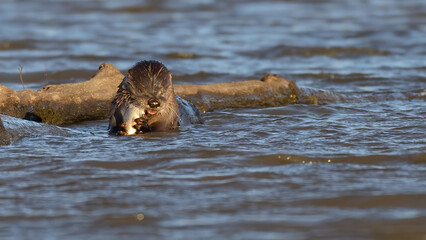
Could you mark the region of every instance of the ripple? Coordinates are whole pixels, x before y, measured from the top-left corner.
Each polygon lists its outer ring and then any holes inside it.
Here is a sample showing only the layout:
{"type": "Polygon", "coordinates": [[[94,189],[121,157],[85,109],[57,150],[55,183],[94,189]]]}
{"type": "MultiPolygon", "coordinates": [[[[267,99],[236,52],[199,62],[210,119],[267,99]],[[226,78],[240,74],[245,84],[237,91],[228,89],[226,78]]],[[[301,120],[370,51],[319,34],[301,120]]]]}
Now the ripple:
{"type": "Polygon", "coordinates": [[[176,59],[194,59],[199,57],[196,54],[188,52],[171,52],[166,55],[167,58],[176,59]]]}
{"type": "Polygon", "coordinates": [[[193,74],[185,74],[173,75],[173,81],[178,84],[194,84],[202,82],[203,83],[214,83],[222,81],[223,82],[227,82],[231,80],[236,77],[232,77],[226,74],[214,73],[201,71],[193,74]]]}
{"type": "Polygon", "coordinates": [[[14,50],[27,49],[33,49],[36,47],[28,41],[0,41],[0,51],[14,50]]]}
{"type": "Polygon", "coordinates": [[[344,47],[326,47],[328,48],[320,47],[305,47],[293,46],[279,45],[274,47],[265,49],[241,53],[246,56],[262,58],[269,58],[292,57],[296,56],[309,58],[316,56],[325,56],[333,58],[352,58],[364,56],[386,56],[390,54],[388,51],[384,51],[371,48],[344,47]]]}

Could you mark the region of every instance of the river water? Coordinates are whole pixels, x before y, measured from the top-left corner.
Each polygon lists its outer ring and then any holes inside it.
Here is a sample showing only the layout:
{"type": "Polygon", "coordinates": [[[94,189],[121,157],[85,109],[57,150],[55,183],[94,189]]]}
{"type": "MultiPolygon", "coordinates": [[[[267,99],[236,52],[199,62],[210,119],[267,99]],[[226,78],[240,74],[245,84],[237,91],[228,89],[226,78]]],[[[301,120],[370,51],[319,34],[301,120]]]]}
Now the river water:
{"type": "Polygon", "coordinates": [[[25,88],[39,89],[46,84],[84,81],[94,74],[101,63],[110,62],[124,72],[140,59],[155,59],[161,61],[173,72],[175,84],[199,84],[261,78],[266,73],[275,73],[296,82],[299,87],[330,90],[343,95],[348,101],[321,105],[292,105],[269,108],[227,109],[204,113],[205,124],[184,127],[174,132],[118,137],[107,136],[107,120],[86,122],[67,126],[71,131],[69,136],[42,135],[26,137],[8,146],[0,146],[0,239],[320,239],[426,239],[426,3],[422,0],[328,0],[202,1],[188,0],[131,1],[3,0],[0,5],[0,83],[17,90],[22,89],[17,69],[21,65],[25,88]]]}

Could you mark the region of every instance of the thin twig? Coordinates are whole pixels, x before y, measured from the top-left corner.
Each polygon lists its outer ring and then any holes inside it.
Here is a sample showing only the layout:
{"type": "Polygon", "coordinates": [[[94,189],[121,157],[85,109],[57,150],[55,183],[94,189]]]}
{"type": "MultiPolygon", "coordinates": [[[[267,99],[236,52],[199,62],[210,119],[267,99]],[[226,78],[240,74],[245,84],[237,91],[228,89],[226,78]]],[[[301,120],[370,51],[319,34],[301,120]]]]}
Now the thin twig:
{"type": "Polygon", "coordinates": [[[20,80],[22,84],[23,90],[25,90],[25,88],[23,78],[22,72],[23,68],[23,65],[21,64],[20,63],[18,67],[20,80]]]}

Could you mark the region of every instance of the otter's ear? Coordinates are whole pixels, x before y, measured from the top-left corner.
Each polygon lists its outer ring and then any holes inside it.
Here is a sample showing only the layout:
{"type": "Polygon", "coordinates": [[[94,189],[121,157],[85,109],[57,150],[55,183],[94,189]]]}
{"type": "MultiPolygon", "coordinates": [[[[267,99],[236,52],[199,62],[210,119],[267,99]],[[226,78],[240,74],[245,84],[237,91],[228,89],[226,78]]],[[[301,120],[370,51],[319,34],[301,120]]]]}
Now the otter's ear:
{"type": "Polygon", "coordinates": [[[128,72],[128,77],[131,78],[132,78],[133,74],[133,69],[129,69],[128,72]]]}

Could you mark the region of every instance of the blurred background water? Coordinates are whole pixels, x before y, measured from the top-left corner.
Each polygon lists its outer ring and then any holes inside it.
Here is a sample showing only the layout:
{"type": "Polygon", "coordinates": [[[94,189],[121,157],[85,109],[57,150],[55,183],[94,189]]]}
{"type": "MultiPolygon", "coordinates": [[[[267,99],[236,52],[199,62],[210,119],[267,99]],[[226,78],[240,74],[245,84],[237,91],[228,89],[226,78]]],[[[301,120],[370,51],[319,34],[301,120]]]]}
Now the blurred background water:
{"type": "Polygon", "coordinates": [[[0,84],[21,90],[18,67],[22,65],[25,88],[38,89],[45,85],[89,80],[102,62],[110,62],[124,72],[140,59],[159,59],[172,71],[175,83],[203,84],[261,78],[265,73],[275,73],[296,82],[299,87],[331,90],[343,95],[349,101],[322,105],[293,105],[270,108],[228,109],[205,113],[206,124],[181,128],[178,132],[149,134],[139,137],[112,137],[107,135],[107,121],[93,121],[67,126],[73,130],[71,136],[30,136],[0,149],[0,239],[315,239],[426,239],[426,89],[426,2],[419,0],[359,0],[351,1],[329,0],[201,1],[185,0],[131,1],[3,0],[0,5],[0,84]]]}

